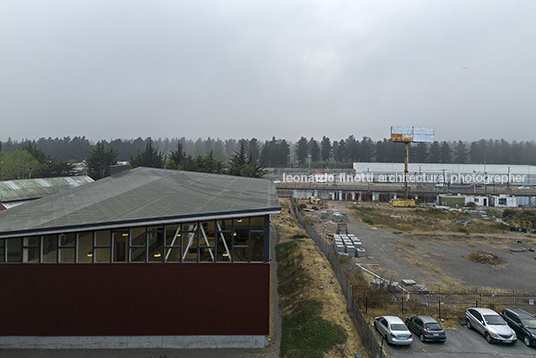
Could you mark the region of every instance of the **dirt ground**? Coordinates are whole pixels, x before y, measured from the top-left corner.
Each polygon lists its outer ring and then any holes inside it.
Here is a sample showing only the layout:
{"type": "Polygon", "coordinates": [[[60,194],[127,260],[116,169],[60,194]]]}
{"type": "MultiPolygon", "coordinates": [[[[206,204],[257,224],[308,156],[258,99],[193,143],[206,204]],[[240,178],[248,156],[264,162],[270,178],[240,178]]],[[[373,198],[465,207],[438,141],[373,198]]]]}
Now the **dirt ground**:
{"type": "Polygon", "coordinates": [[[347,335],[348,339],[344,345],[336,347],[324,357],[354,357],[359,354],[366,358],[366,351],[361,342],[356,328],[352,322],[350,317],[346,309],[346,300],[330,264],[312,240],[305,231],[289,213],[288,209],[289,205],[288,199],[282,199],[282,212],[280,216],[272,217],[272,222],[278,230],[279,236],[279,242],[285,242],[295,235],[303,235],[303,244],[299,246],[304,259],[303,266],[308,272],[313,281],[309,286],[308,291],[309,298],[323,302],[323,308],[322,317],[327,320],[336,324],[343,328],[347,335]]]}
{"type": "MultiPolygon", "coordinates": [[[[533,234],[513,233],[475,234],[432,231],[428,232],[418,231],[402,231],[384,227],[377,227],[365,224],[351,207],[356,203],[328,201],[328,210],[337,209],[342,213],[349,213],[348,231],[360,238],[366,251],[367,257],[362,259],[352,259],[385,278],[400,282],[404,279],[412,279],[427,286],[430,290],[444,289],[451,290],[475,289],[496,292],[514,291],[523,292],[534,292],[536,288],[536,253],[528,250],[529,248],[536,249],[536,238],[533,234]],[[504,264],[492,265],[469,261],[468,256],[475,251],[483,251],[502,258],[506,261],[504,264]],[[525,252],[514,252],[520,250],[525,248],[525,252]]],[[[392,208],[386,203],[368,203],[356,205],[367,205],[386,210],[396,217],[404,218],[410,216],[414,209],[406,208],[392,208]]],[[[326,234],[335,230],[335,224],[331,221],[321,221],[319,211],[306,213],[314,221],[317,230],[326,234]]]]}

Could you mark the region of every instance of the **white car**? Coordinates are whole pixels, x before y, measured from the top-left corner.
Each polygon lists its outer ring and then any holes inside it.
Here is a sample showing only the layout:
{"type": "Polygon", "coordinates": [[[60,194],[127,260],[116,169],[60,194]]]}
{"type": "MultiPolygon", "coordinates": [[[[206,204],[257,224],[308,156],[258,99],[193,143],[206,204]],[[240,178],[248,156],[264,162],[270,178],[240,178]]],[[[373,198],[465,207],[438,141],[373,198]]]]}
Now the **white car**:
{"type": "Polygon", "coordinates": [[[469,329],[474,329],[484,335],[488,343],[494,343],[494,342],[515,344],[517,341],[517,337],[515,331],[511,329],[501,316],[493,310],[488,308],[468,308],[466,311],[466,324],[469,329]]]}
{"type": "Polygon", "coordinates": [[[398,345],[409,345],[413,342],[412,334],[402,320],[402,319],[396,316],[382,316],[374,318],[374,326],[381,336],[385,338],[389,344],[398,345]]]}

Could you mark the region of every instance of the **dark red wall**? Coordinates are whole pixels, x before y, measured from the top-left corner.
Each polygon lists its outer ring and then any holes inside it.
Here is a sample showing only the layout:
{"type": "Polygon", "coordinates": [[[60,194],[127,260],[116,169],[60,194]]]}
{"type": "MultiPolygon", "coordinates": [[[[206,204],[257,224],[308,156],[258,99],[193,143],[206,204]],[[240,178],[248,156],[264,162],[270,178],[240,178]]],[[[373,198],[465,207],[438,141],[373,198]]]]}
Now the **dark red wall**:
{"type": "Polygon", "coordinates": [[[265,263],[237,264],[147,264],[0,264],[0,335],[77,336],[166,335],[269,335],[270,265],[265,263]]]}

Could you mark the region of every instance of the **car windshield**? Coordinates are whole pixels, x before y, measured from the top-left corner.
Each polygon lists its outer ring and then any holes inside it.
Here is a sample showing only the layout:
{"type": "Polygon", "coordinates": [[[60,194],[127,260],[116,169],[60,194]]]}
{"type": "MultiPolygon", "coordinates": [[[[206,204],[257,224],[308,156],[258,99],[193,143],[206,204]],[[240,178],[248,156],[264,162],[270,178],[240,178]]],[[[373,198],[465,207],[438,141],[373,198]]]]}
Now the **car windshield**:
{"type": "Polygon", "coordinates": [[[498,315],[485,315],[484,317],[486,322],[491,325],[506,325],[506,322],[498,315]]]}
{"type": "Polygon", "coordinates": [[[524,327],[530,329],[536,329],[536,319],[522,319],[521,321],[524,327]]]}
{"type": "Polygon", "coordinates": [[[436,323],[429,323],[425,325],[425,328],[431,330],[442,330],[442,328],[440,324],[436,323]]]}
{"type": "Polygon", "coordinates": [[[391,330],[396,331],[406,331],[407,329],[407,327],[403,324],[391,324],[391,330]]]}

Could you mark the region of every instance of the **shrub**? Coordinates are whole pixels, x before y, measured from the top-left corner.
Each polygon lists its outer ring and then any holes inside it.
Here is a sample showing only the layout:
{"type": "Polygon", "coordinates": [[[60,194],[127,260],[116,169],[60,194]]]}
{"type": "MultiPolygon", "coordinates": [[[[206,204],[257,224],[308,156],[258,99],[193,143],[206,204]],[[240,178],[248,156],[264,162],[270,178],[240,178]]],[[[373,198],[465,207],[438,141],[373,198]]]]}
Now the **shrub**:
{"type": "Polygon", "coordinates": [[[374,224],[371,218],[365,215],[363,215],[363,221],[366,223],[370,225],[374,225],[374,224]]]}

